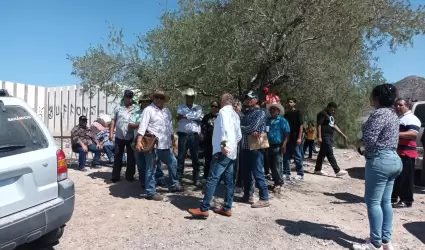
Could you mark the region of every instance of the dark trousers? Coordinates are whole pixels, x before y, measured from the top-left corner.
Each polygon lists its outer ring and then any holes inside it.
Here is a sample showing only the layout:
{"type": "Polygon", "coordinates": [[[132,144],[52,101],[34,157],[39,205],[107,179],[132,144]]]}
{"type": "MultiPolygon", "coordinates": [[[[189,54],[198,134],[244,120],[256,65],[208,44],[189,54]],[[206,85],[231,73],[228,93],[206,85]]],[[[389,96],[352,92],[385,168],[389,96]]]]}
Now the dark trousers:
{"type": "Polygon", "coordinates": [[[413,198],[414,188],[414,180],[415,162],[415,158],[411,158],[406,156],[400,156],[402,163],[402,171],[395,181],[391,198],[392,203],[397,202],[399,198],[399,200],[408,204],[412,204],[414,200],[413,198]]]}
{"type": "Polygon", "coordinates": [[[135,164],[136,166],[135,159],[134,151],[131,147],[133,140],[127,140],[116,138],[115,139],[115,156],[112,174],[112,178],[116,180],[119,180],[120,178],[123,161],[124,150],[126,150],[127,156],[127,164],[125,176],[128,179],[133,179],[135,174],[135,164]]]}
{"type": "Polygon", "coordinates": [[[188,148],[190,152],[192,160],[193,174],[193,180],[196,185],[199,177],[199,160],[198,156],[199,150],[199,135],[194,133],[190,133],[192,134],[178,132],[178,157],[177,178],[180,182],[183,177],[185,161],[188,148]]]}
{"type": "Polygon", "coordinates": [[[212,146],[212,142],[207,140],[204,145],[204,154],[205,158],[204,171],[203,177],[206,181],[208,179],[210,168],[212,160],[212,150],[213,152],[212,146]]]}
{"type": "Polygon", "coordinates": [[[273,180],[275,185],[282,185],[283,183],[283,178],[282,180],[283,172],[283,159],[282,146],[281,144],[277,144],[273,145],[272,143],[268,149],[268,161],[270,165],[270,169],[272,174],[273,180]]]}
{"type": "Polygon", "coordinates": [[[307,157],[312,158],[312,156],[314,148],[314,140],[310,140],[306,139],[304,143],[303,155],[305,155],[307,149],[308,147],[309,156],[307,157]]]}
{"type": "Polygon", "coordinates": [[[326,157],[327,158],[335,173],[338,173],[340,170],[334,155],[333,148],[334,141],[333,138],[329,137],[322,137],[322,142],[320,146],[320,150],[316,161],[315,171],[321,171],[324,158],[326,157]]]}

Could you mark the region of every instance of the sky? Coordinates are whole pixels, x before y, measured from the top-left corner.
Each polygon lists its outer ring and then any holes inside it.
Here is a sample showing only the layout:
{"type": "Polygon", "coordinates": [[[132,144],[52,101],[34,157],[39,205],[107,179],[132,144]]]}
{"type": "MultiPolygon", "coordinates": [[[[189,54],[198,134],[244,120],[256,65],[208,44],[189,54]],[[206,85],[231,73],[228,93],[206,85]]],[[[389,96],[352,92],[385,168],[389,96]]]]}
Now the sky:
{"type": "MultiPolygon", "coordinates": [[[[67,54],[78,56],[82,55],[91,44],[96,45],[107,39],[109,31],[108,22],[116,27],[124,29],[124,39],[126,43],[134,43],[136,34],[143,34],[159,25],[159,18],[167,8],[172,9],[177,8],[177,0],[125,0],[121,1],[113,0],[44,0],[40,1],[28,0],[0,1],[1,18],[0,25],[0,80],[48,87],[73,85],[79,83],[78,79],[71,75],[72,67],[71,62],[65,58],[67,54]]],[[[384,76],[390,82],[395,82],[409,75],[417,75],[425,77],[425,36],[415,37],[414,47],[406,49],[400,48],[395,55],[389,52],[389,48],[385,47],[377,51],[375,55],[380,58],[378,65],[384,72],[384,76]]],[[[414,0],[413,3],[419,3],[425,0],[414,0]]]]}

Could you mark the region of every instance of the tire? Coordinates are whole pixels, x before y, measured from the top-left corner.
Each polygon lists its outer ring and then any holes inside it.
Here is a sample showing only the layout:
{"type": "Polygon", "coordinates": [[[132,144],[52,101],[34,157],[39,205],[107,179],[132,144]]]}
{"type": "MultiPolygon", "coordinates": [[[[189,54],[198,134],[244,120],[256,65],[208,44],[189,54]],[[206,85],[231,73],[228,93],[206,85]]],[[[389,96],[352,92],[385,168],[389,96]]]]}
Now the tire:
{"type": "Polygon", "coordinates": [[[60,228],[55,229],[48,233],[44,235],[38,239],[34,242],[38,247],[48,247],[53,246],[59,243],[59,239],[63,236],[65,226],[61,226],[60,228]]]}

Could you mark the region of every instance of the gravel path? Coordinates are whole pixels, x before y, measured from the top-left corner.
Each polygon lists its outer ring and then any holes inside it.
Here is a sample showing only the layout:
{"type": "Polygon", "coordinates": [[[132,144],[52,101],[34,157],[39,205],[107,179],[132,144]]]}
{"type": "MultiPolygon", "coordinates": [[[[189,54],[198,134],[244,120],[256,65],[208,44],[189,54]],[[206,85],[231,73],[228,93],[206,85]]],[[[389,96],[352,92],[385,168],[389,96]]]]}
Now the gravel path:
{"type": "MultiPolygon", "coordinates": [[[[364,189],[363,172],[364,160],[354,152],[345,150],[336,150],[336,156],[341,166],[349,171],[350,176],[343,179],[317,176],[307,173],[303,183],[287,184],[281,194],[272,196],[271,207],[262,209],[252,209],[249,205],[234,203],[233,216],[228,218],[211,213],[207,220],[195,220],[190,218],[186,210],[191,207],[197,207],[202,197],[200,191],[188,190],[183,194],[164,194],[166,198],[164,202],[145,201],[138,182],[122,181],[111,185],[107,181],[110,177],[111,167],[104,167],[99,170],[91,170],[85,173],[71,170],[69,174],[76,187],[76,204],[73,218],[68,224],[60,244],[53,248],[57,250],[98,249],[106,250],[113,249],[289,249],[350,249],[352,242],[360,241],[368,235],[368,226],[366,208],[362,198],[364,189]]],[[[417,190],[414,208],[394,211],[394,242],[397,249],[425,249],[425,190],[417,190]]],[[[306,161],[306,171],[312,172],[314,163],[306,161]]],[[[327,164],[324,170],[331,172],[331,168],[327,164]]],[[[216,202],[220,203],[222,198],[217,198],[216,202]]]]}

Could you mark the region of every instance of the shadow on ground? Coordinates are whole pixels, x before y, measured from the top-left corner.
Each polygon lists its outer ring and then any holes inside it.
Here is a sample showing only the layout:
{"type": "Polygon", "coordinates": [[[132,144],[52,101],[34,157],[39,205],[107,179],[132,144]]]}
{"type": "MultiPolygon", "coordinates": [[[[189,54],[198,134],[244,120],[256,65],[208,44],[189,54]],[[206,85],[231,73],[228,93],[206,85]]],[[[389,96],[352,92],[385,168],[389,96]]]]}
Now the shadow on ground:
{"type": "Polygon", "coordinates": [[[415,222],[407,223],[403,225],[407,231],[413,235],[417,238],[424,244],[425,244],[425,221],[423,222],[415,222]]]}
{"type": "Polygon", "coordinates": [[[348,235],[338,229],[338,227],[331,225],[314,223],[306,221],[293,221],[281,219],[277,219],[276,223],[284,227],[284,231],[289,234],[295,236],[299,236],[302,234],[308,235],[315,238],[325,240],[332,240],[337,244],[347,249],[351,249],[353,243],[360,243],[364,242],[364,240],[348,235]]]}
{"type": "Polygon", "coordinates": [[[363,167],[356,167],[352,168],[349,168],[345,170],[349,173],[347,174],[352,178],[363,180],[364,180],[365,176],[365,173],[364,175],[365,168],[363,167]]]}
{"type": "Polygon", "coordinates": [[[364,198],[357,195],[345,192],[341,193],[330,193],[324,192],[323,194],[326,196],[332,196],[339,200],[344,201],[342,202],[334,201],[330,203],[337,204],[353,204],[362,203],[364,202],[364,198]]]}
{"type": "Polygon", "coordinates": [[[105,182],[109,184],[109,187],[110,195],[115,197],[124,199],[131,198],[141,198],[141,195],[143,191],[137,178],[132,181],[133,182],[127,181],[123,176],[119,182],[113,183],[110,180],[111,176],[111,172],[93,172],[87,175],[87,176],[93,179],[101,179],[105,182]]]}
{"type": "Polygon", "coordinates": [[[183,211],[187,211],[190,208],[198,208],[200,205],[202,199],[198,197],[187,195],[175,195],[177,194],[168,196],[170,203],[178,208],[183,211]]]}
{"type": "Polygon", "coordinates": [[[17,250],[54,250],[56,249],[52,246],[48,247],[40,247],[33,243],[27,243],[25,244],[20,246],[14,249],[17,250]]]}

